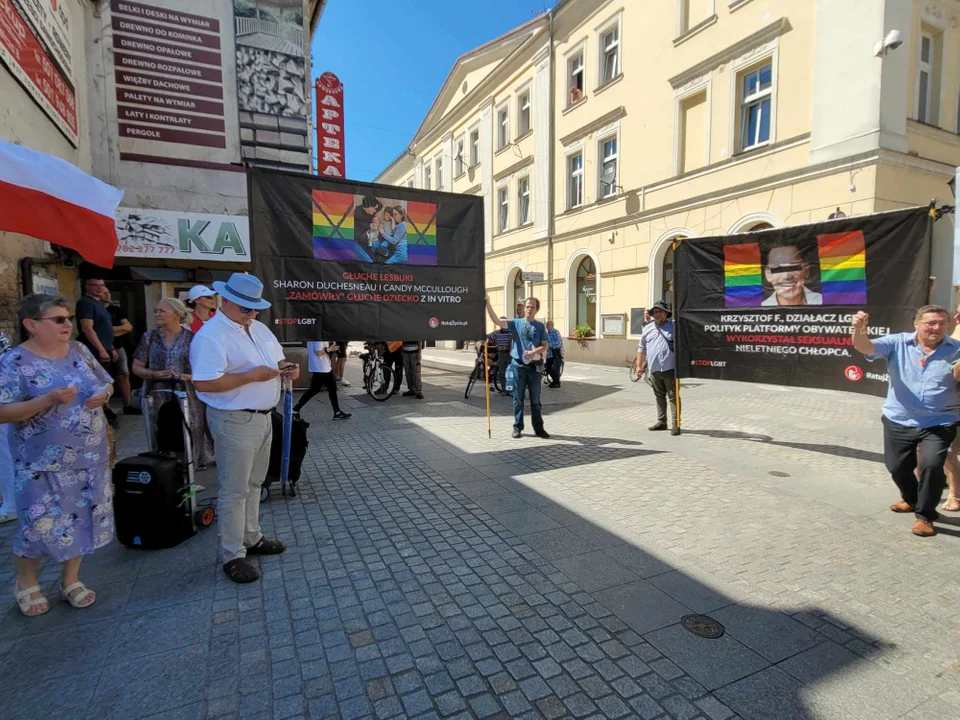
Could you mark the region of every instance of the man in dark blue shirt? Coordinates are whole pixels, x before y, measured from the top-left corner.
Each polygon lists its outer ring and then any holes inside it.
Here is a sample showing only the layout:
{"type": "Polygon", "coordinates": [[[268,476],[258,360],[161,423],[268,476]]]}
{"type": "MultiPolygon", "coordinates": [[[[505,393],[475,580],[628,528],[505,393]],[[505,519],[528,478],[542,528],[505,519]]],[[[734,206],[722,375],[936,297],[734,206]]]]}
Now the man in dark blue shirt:
{"type": "Polygon", "coordinates": [[[542,322],[535,320],[540,304],[537,298],[527,298],[524,303],[524,317],[507,321],[497,316],[487,297],[486,308],[491,320],[502,329],[510,332],[514,343],[511,352],[512,361],[507,370],[508,378],[512,378],[515,422],[512,437],[520,438],[524,428],[523,407],[525,391],[529,391],[531,411],[534,431],[537,436],[546,439],[550,436],[544,429],[540,398],[542,386],[541,363],[545,360],[548,350],[547,331],[542,322]]]}
{"type": "MultiPolygon", "coordinates": [[[[111,377],[117,377],[116,361],[119,355],[114,347],[113,320],[103,301],[107,289],[103,278],[90,278],[85,281],[84,288],[85,294],[76,302],[76,316],[79,326],[78,341],[86,345],[111,377]]],[[[118,416],[105,404],[104,412],[109,422],[115,426],[118,416]]]]}

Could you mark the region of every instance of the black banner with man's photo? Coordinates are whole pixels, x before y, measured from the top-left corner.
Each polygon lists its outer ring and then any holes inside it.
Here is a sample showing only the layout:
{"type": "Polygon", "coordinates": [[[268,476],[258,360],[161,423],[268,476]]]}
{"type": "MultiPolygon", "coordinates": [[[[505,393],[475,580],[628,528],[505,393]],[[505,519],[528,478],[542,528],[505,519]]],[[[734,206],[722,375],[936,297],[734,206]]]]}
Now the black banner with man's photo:
{"type": "Polygon", "coordinates": [[[870,313],[870,337],[913,330],[914,311],[928,301],[931,249],[928,228],[931,221],[927,208],[912,209],[728,236],[684,240],[677,245],[675,263],[678,333],[678,368],[683,377],[700,377],[843,390],[879,395],[887,393],[887,376],[884,362],[868,363],[853,347],[851,320],[859,309],[870,313]]]}
{"type": "Polygon", "coordinates": [[[480,197],[329,179],[316,176],[252,168],[248,170],[251,242],[255,274],[264,282],[266,299],[273,303],[265,318],[281,341],[332,340],[475,340],[485,335],[483,205],[480,197]]]}

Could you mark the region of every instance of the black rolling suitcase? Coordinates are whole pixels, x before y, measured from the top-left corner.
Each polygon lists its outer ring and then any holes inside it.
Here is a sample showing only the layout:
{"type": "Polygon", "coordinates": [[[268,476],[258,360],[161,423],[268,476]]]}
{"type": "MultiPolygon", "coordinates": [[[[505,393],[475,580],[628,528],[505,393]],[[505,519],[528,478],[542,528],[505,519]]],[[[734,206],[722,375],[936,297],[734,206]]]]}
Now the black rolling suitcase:
{"type": "Polygon", "coordinates": [[[158,414],[158,428],[151,428],[150,401],[144,407],[144,415],[151,451],[118,461],[113,471],[114,493],[114,509],[117,539],[125,546],[149,549],[171,548],[193,536],[199,527],[211,524],[214,518],[212,507],[197,511],[195,500],[194,470],[189,429],[189,412],[185,392],[176,391],[173,398],[162,406],[158,414]]]}
{"type": "MultiPolygon", "coordinates": [[[[300,477],[303,463],[309,443],[307,437],[308,421],[295,417],[292,424],[290,462],[288,476],[292,496],[296,496],[295,486],[300,477]]],[[[283,415],[275,410],[270,413],[273,429],[269,468],[261,492],[261,501],[266,500],[269,496],[271,484],[280,482],[281,473],[283,428],[283,415]]]]}

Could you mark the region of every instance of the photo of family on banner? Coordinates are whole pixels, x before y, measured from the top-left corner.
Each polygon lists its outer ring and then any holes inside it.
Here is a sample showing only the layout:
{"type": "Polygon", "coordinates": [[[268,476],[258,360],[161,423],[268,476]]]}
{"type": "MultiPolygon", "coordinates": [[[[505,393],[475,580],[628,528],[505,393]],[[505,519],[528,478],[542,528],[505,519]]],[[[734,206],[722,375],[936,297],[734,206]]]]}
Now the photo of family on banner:
{"type": "Polygon", "coordinates": [[[322,190],[313,190],[314,259],[398,265],[437,265],[436,234],[437,204],[380,198],[371,194],[355,195],[322,190]]]}

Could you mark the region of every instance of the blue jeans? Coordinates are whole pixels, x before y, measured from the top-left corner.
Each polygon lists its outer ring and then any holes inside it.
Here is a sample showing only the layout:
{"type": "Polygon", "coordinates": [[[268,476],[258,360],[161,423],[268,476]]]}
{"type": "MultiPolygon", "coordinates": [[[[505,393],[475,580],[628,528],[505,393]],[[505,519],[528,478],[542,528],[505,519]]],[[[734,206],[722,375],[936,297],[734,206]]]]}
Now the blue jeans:
{"type": "Polygon", "coordinates": [[[514,428],[521,431],[524,429],[524,420],[523,411],[525,390],[529,391],[533,427],[535,434],[543,431],[543,420],[541,410],[541,403],[542,375],[535,367],[523,365],[513,362],[508,370],[514,374],[513,390],[514,428]]]}

